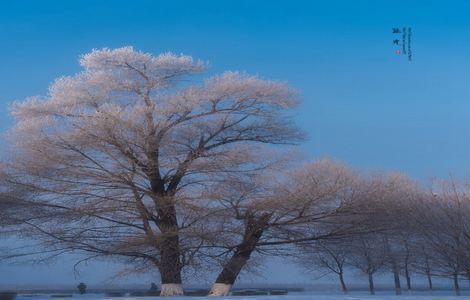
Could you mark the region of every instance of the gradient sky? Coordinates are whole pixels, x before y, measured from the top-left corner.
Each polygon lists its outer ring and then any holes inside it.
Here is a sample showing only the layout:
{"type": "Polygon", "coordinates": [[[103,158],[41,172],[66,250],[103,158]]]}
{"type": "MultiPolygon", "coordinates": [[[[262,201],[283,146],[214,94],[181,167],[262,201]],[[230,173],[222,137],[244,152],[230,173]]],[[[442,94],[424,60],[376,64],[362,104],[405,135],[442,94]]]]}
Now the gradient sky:
{"type": "MultiPolygon", "coordinates": [[[[342,160],[355,167],[367,169],[381,169],[405,172],[416,178],[445,177],[450,173],[467,177],[470,166],[470,1],[397,1],[294,1],[141,1],[24,1],[2,0],[0,6],[0,131],[6,130],[11,124],[8,114],[8,103],[33,95],[44,95],[50,83],[59,76],[79,72],[78,57],[94,48],[132,46],[140,50],[157,54],[164,51],[188,54],[210,63],[210,72],[237,70],[257,74],[264,78],[286,81],[300,91],[303,101],[297,117],[300,126],[308,132],[310,139],[302,146],[310,159],[327,156],[342,160]],[[412,27],[413,62],[394,53],[392,27],[412,27]]],[[[117,268],[108,264],[92,264],[82,267],[80,276],[74,279],[71,258],[65,258],[52,265],[31,267],[0,264],[0,284],[27,283],[35,284],[52,283],[68,284],[78,281],[101,282],[117,268]]],[[[277,261],[267,263],[265,271],[273,281],[306,282],[295,269],[277,261]]],[[[134,276],[131,282],[139,282],[142,278],[134,276]]]]}

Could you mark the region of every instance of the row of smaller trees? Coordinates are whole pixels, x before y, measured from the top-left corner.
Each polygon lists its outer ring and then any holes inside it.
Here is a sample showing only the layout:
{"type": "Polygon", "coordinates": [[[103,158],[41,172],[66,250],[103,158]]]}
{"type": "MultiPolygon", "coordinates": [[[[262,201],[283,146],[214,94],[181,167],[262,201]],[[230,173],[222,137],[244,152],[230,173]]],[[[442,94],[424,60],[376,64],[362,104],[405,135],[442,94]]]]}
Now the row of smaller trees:
{"type": "Polygon", "coordinates": [[[348,290],[344,277],[346,271],[362,273],[368,278],[369,290],[371,294],[375,294],[374,276],[380,273],[391,272],[393,276],[396,294],[401,294],[402,286],[401,278],[405,278],[407,290],[412,290],[412,275],[423,276],[427,279],[429,289],[433,289],[433,277],[452,279],[456,295],[460,295],[460,282],[462,278],[470,279],[469,267],[470,241],[470,197],[468,186],[452,179],[435,181],[427,189],[412,180],[402,176],[374,177],[365,180],[380,182],[379,196],[372,205],[382,205],[381,214],[384,217],[380,223],[380,231],[373,223],[365,224],[375,226],[364,233],[354,234],[344,238],[326,240],[297,244],[295,259],[304,269],[317,273],[321,270],[337,275],[343,292],[347,294],[348,290]]]}

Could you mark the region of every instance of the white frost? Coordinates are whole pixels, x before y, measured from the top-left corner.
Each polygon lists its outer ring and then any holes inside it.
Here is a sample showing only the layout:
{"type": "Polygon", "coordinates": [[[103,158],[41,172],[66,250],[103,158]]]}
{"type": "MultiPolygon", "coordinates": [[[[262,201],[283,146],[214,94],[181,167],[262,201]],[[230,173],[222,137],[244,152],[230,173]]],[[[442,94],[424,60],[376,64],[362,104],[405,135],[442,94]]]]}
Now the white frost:
{"type": "Polygon", "coordinates": [[[162,284],[161,287],[161,291],[160,296],[173,296],[182,295],[184,294],[183,289],[181,284],[176,284],[170,283],[168,284],[162,284]]]}
{"type": "Polygon", "coordinates": [[[232,286],[231,284],[215,283],[214,283],[209,293],[209,296],[226,296],[230,293],[232,286]]]}

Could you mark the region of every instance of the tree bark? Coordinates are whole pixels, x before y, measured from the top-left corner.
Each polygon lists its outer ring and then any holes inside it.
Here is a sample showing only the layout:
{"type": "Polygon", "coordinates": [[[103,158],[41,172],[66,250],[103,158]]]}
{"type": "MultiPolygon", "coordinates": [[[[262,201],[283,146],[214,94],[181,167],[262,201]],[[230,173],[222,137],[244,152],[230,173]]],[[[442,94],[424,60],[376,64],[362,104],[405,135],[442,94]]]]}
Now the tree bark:
{"type": "Polygon", "coordinates": [[[371,295],[375,295],[375,291],[373,278],[373,274],[371,273],[368,274],[369,287],[369,291],[371,295]]]}
{"type": "Polygon", "coordinates": [[[242,242],[237,246],[232,256],[222,269],[209,293],[209,296],[224,296],[228,295],[241,270],[245,266],[254,250],[266,227],[270,217],[271,216],[267,214],[257,218],[254,216],[248,215],[242,242]]]}
{"type": "Polygon", "coordinates": [[[347,287],[344,280],[343,272],[341,272],[338,274],[341,285],[342,291],[345,294],[349,293],[348,292],[347,287]]]}
{"type": "Polygon", "coordinates": [[[160,296],[166,296],[183,295],[181,275],[180,247],[179,245],[178,226],[175,206],[170,204],[158,210],[159,216],[158,225],[162,235],[162,240],[159,244],[160,254],[160,261],[159,268],[162,287],[160,296]]]}
{"type": "Polygon", "coordinates": [[[454,274],[453,276],[454,288],[456,296],[460,296],[460,290],[459,283],[458,274],[454,274]]]}

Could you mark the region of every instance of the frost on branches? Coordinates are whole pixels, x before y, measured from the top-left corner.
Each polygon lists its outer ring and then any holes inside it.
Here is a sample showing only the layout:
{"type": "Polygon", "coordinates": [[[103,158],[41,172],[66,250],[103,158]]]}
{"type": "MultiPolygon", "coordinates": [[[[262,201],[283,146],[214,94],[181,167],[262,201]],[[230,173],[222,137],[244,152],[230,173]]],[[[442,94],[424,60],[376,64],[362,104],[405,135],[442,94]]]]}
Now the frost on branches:
{"type": "Polygon", "coordinates": [[[9,133],[14,145],[12,153],[13,161],[8,167],[16,184],[26,187],[34,196],[31,201],[43,207],[24,226],[29,229],[22,233],[46,247],[51,255],[68,252],[88,253],[88,258],[119,258],[132,263],[135,271],[147,270],[152,266],[158,270],[165,295],[181,294],[181,272],[184,266],[197,266],[199,250],[210,244],[208,235],[210,214],[218,209],[219,204],[207,200],[213,183],[222,181],[234,174],[252,174],[268,168],[271,163],[266,144],[294,144],[302,139],[302,135],[286,113],[297,105],[295,92],[284,83],[276,82],[237,72],[228,72],[204,79],[205,64],[188,56],[165,53],[157,56],[125,48],[94,50],[79,59],[83,70],[75,75],[58,78],[50,87],[47,97],[32,97],[12,105],[11,110],[17,124],[9,133]]]}

